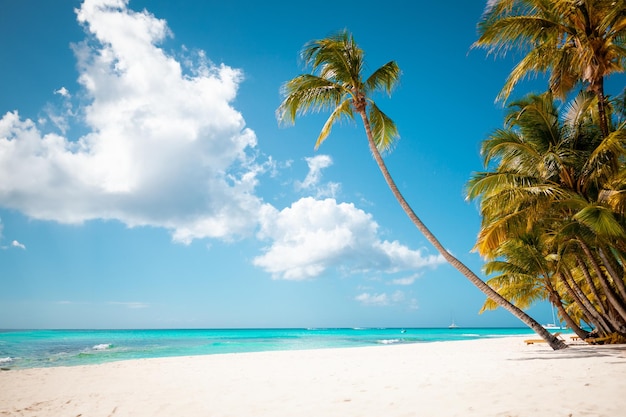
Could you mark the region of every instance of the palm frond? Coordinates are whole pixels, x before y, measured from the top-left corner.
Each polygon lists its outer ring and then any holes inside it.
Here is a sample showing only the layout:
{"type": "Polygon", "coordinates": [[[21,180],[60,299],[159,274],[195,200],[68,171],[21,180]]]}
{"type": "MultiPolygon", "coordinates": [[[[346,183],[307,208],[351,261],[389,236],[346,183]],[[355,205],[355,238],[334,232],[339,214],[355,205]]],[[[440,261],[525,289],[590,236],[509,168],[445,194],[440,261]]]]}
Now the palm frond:
{"type": "Polygon", "coordinates": [[[467,191],[468,199],[472,200],[477,198],[482,197],[483,201],[488,198],[498,195],[505,190],[515,189],[515,185],[519,183],[519,175],[513,173],[501,172],[479,172],[473,174],[467,185],[467,191]]]}
{"type": "Polygon", "coordinates": [[[371,92],[382,90],[390,95],[393,89],[398,84],[401,72],[396,62],[394,61],[390,61],[373,72],[364,83],[366,91],[371,92]]]}
{"type": "Polygon", "coordinates": [[[491,134],[488,140],[483,141],[481,148],[481,154],[483,158],[483,162],[486,167],[496,160],[510,160],[518,156],[523,153],[537,153],[523,142],[523,138],[515,131],[508,129],[498,129],[491,134]]]}
{"type": "Polygon", "coordinates": [[[325,123],[319,135],[315,144],[315,149],[317,150],[323,141],[327,138],[331,131],[333,125],[337,122],[342,118],[346,118],[353,119],[354,116],[350,99],[345,100],[334,109],[329,117],[325,123]]]}
{"type": "Polygon", "coordinates": [[[609,208],[597,205],[589,205],[578,212],[574,217],[577,221],[586,226],[599,236],[619,238],[626,238],[626,234],[623,227],[617,220],[609,208]]]}
{"type": "Polygon", "coordinates": [[[564,100],[569,92],[578,84],[582,77],[578,70],[580,67],[576,61],[577,55],[572,46],[566,45],[564,46],[551,48],[546,60],[544,72],[551,67],[552,71],[549,80],[549,88],[555,97],[564,100]]]}
{"type": "Polygon", "coordinates": [[[306,44],[301,53],[301,58],[306,66],[311,66],[313,73],[317,72],[320,77],[335,81],[340,84],[349,89],[353,87],[361,88],[360,84],[360,75],[364,68],[363,52],[355,42],[352,36],[345,29],[334,35],[327,38],[312,41],[306,44]]]}
{"type": "Polygon", "coordinates": [[[572,100],[567,103],[565,107],[563,121],[564,125],[571,130],[576,130],[581,128],[584,122],[589,120],[589,113],[594,110],[593,107],[596,103],[596,97],[591,93],[582,91],[572,100]]]}
{"type": "Polygon", "coordinates": [[[504,56],[509,51],[513,49],[519,48],[523,50],[529,49],[539,43],[539,41],[558,34],[557,29],[560,29],[558,22],[548,20],[540,16],[532,15],[510,15],[496,19],[490,19],[479,22],[478,26],[479,38],[473,45],[474,48],[479,47],[486,48],[488,54],[493,54],[497,56],[504,56]]]}
{"type": "Polygon", "coordinates": [[[371,126],[372,132],[377,149],[382,153],[390,150],[399,137],[398,129],[394,122],[384,113],[381,111],[373,101],[369,101],[368,112],[368,116],[371,126]]]}
{"type": "Polygon", "coordinates": [[[316,112],[333,108],[339,104],[347,93],[341,85],[327,79],[311,74],[302,74],[285,83],[281,89],[282,93],[285,98],[276,111],[276,116],[280,122],[289,123],[294,123],[297,116],[305,114],[309,112],[316,112]]]}
{"type": "Polygon", "coordinates": [[[589,156],[588,160],[583,169],[588,175],[591,181],[604,182],[610,178],[617,174],[617,172],[623,165],[620,160],[626,153],[626,130],[619,130],[611,133],[605,138],[598,145],[589,156]]]}
{"type": "Polygon", "coordinates": [[[541,73],[546,72],[550,67],[555,48],[550,45],[543,45],[543,46],[532,49],[527,54],[514,68],[507,78],[503,87],[497,96],[496,101],[506,102],[515,86],[521,81],[525,79],[534,79],[541,73]]]}
{"type": "MultiPolygon", "coordinates": [[[[538,300],[542,300],[547,298],[547,291],[540,284],[539,286],[535,276],[524,274],[507,273],[489,279],[485,282],[497,291],[501,295],[519,308],[525,309],[529,307],[538,300]]],[[[479,313],[489,310],[495,310],[499,305],[487,298],[479,313]]]]}

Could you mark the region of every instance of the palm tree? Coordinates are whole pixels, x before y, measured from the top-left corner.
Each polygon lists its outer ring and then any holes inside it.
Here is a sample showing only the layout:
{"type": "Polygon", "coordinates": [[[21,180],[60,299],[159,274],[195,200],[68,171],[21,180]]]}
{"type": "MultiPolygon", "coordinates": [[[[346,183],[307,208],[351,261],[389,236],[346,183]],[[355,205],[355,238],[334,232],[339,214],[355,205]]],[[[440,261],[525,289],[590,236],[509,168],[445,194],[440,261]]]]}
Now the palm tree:
{"type": "MultiPolygon", "coordinates": [[[[502,243],[492,255],[494,259],[487,262],[485,266],[485,272],[492,277],[486,282],[502,295],[520,308],[529,308],[535,301],[548,299],[557,309],[560,316],[566,323],[580,338],[585,339],[589,333],[580,328],[580,322],[571,317],[566,308],[567,303],[572,311],[572,303],[570,299],[564,303],[564,297],[559,292],[560,283],[556,278],[561,276],[555,272],[560,264],[561,259],[553,253],[554,249],[549,241],[539,227],[535,227],[530,230],[517,236],[513,236],[502,243]]],[[[497,304],[488,299],[485,303],[481,311],[498,308],[497,304]]]]}
{"type": "Polygon", "coordinates": [[[487,48],[488,52],[503,55],[515,48],[526,54],[510,74],[498,98],[506,100],[516,84],[526,76],[551,71],[549,80],[550,90],[555,96],[562,99],[580,82],[596,95],[601,131],[605,137],[609,132],[604,85],[604,78],[612,73],[623,72],[626,64],[626,0],[496,0],[489,3],[478,26],[479,38],[473,46],[487,48]]]}
{"type": "Polygon", "coordinates": [[[282,92],[284,99],[277,110],[277,118],[283,122],[294,123],[297,116],[313,111],[330,110],[330,116],[324,125],[316,142],[316,148],[327,138],[334,123],[342,119],[354,119],[356,113],[362,120],[365,130],[369,148],[387,184],[400,205],[418,229],[452,266],[458,270],[488,297],[513,314],[539,334],[554,349],[567,348],[566,344],[548,332],[537,322],[520,309],[512,304],[490,287],[454,256],[449,253],[418,217],[406,201],[391,176],[380,153],[388,151],[398,136],[397,128],[391,119],[380,110],[371,97],[373,93],[381,90],[390,95],[400,76],[400,70],[395,62],[391,61],[374,71],[367,79],[363,79],[364,63],[364,53],[356,44],[352,35],[345,30],[333,36],[310,42],[303,48],[301,55],[306,67],[311,67],[312,72],[297,76],[283,85],[282,92]]]}
{"type": "MultiPolygon", "coordinates": [[[[527,292],[533,283],[543,276],[545,284],[551,284],[545,277],[556,277],[553,287],[560,286],[570,298],[574,310],[578,309],[600,329],[626,334],[626,292],[624,286],[624,246],[626,242],[626,231],[623,214],[614,210],[611,204],[611,184],[624,175],[626,132],[617,130],[603,138],[589,113],[593,97],[588,93],[582,93],[568,105],[561,116],[551,94],[530,95],[510,106],[504,129],[496,130],[483,144],[482,151],[486,166],[492,166],[494,171],[475,174],[468,184],[468,197],[479,198],[483,220],[475,249],[489,260],[498,260],[493,265],[510,272],[497,279],[498,286],[513,284],[505,294],[516,296],[515,282],[524,275],[527,292]],[[510,262],[528,253],[528,246],[521,254],[516,243],[522,239],[527,242],[530,231],[534,237],[540,268],[523,275],[517,270],[512,276],[510,262]]],[[[532,265],[525,259],[526,270],[532,265]]]]}

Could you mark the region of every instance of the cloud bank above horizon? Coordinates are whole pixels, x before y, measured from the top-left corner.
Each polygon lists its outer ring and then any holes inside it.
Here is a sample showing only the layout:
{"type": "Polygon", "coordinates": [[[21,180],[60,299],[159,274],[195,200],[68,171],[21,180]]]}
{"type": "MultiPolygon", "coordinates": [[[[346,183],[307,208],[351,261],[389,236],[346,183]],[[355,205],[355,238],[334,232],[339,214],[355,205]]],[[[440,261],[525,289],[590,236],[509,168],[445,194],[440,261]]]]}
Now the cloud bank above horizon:
{"type": "MultiPolygon", "coordinates": [[[[53,93],[65,101],[63,108],[47,112],[48,118],[35,121],[21,117],[17,110],[8,112],[0,118],[0,205],[20,212],[31,218],[75,225],[95,219],[115,219],[130,227],[149,226],[167,229],[175,242],[190,244],[193,240],[209,238],[231,240],[256,236],[269,245],[252,262],[278,279],[300,280],[313,278],[333,267],[351,274],[375,270],[388,273],[436,266],[444,262],[440,256],[425,255],[419,250],[412,250],[396,241],[381,240],[376,223],[371,216],[350,203],[338,203],[335,198],[340,186],[331,182],[321,184],[322,170],[332,164],[330,156],[322,155],[305,159],[310,173],[300,182],[293,182],[299,191],[313,193],[315,197],[304,197],[281,210],[265,202],[256,192],[260,176],[274,167],[271,158],[259,158],[255,132],[246,126],[243,115],[232,106],[244,77],[242,70],[211,62],[202,51],[190,52],[185,49],[186,59],[178,59],[158,46],[172,35],[166,22],[145,11],[138,12],[128,9],[128,0],[85,0],[76,12],[78,23],[85,29],[86,39],[73,47],[77,61],[79,94],[61,86],[53,93]],[[78,138],[68,138],[67,133],[73,124],[85,126],[87,133],[78,138]],[[76,97],[85,101],[75,106],[76,97]]],[[[24,249],[24,245],[16,240],[14,246],[24,249]]]]}

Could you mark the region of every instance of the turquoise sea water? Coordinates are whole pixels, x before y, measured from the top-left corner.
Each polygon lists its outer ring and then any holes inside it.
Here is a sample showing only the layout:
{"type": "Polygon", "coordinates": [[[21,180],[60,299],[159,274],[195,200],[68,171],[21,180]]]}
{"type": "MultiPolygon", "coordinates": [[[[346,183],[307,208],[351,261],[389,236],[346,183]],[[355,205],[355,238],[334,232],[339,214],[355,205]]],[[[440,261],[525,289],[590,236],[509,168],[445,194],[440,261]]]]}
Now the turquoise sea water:
{"type": "Polygon", "coordinates": [[[131,359],[264,351],[355,347],[475,339],[532,334],[528,328],[469,328],[447,329],[428,328],[410,329],[379,328],[349,329],[238,329],[108,330],[0,330],[0,368],[17,369],[41,367],[84,365],[131,359]]]}

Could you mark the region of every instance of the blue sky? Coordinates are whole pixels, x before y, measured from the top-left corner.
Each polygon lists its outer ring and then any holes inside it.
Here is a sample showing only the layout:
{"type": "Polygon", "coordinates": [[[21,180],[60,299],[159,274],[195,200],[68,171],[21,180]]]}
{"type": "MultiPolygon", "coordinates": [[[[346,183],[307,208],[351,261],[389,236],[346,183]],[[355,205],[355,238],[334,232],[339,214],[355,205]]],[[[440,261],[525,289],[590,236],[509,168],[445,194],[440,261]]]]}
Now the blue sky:
{"type": "MultiPolygon", "coordinates": [[[[65,328],[447,326],[453,318],[461,326],[517,326],[518,321],[502,311],[477,314],[485,297],[442,259],[406,218],[388,189],[368,151],[362,125],[338,125],[318,151],[312,149],[326,115],[306,116],[291,127],[279,126],[273,114],[280,102],[280,85],[303,71],[297,55],[304,43],[347,28],[365,51],[370,70],[395,59],[404,73],[392,98],[380,97],[378,104],[398,125],[402,139],[385,159],[402,192],[418,214],[449,250],[481,276],[481,259],[471,251],[480,222],[475,205],[464,200],[464,186],[471,173],[481,169],[480,140],[502,124],[502,106],[493,102],[514,61],[488,59],[482,51],[470,49],[484,5],[482,1],[430,2],[362,2],[348,12],[296,5],[291,2],[130,0],[8,0],[0,6],[0,280],[0,328],[65,328]]],[[[549,307],[539,306],[531,311],[540,321],[551,321],[549,307]]]]}

